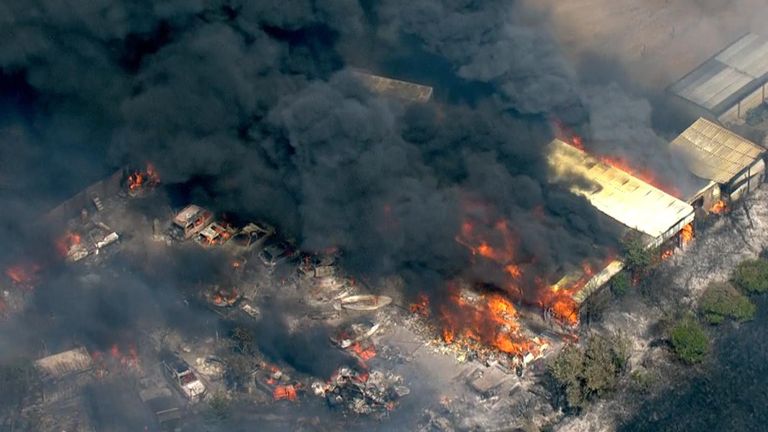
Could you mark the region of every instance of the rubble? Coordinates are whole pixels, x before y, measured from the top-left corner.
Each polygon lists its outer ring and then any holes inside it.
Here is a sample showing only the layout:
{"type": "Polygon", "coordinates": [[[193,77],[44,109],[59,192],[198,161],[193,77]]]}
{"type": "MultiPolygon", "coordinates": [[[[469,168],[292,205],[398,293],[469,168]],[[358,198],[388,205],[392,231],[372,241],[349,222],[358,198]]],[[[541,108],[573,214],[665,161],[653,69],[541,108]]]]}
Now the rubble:
{"type": "Polygon", "coordinates": [[[316,396],[324,397],[331,408],[341,409],[349,413],[379,417],[383,417],[396,408],[400,398],[410,394],[410,389],[403,385],[403,378],[398,375],[377,371],[356,371],[350,368],[342,367],[335,373],[327,383],[316,382],[311,385],[316,396]]]}

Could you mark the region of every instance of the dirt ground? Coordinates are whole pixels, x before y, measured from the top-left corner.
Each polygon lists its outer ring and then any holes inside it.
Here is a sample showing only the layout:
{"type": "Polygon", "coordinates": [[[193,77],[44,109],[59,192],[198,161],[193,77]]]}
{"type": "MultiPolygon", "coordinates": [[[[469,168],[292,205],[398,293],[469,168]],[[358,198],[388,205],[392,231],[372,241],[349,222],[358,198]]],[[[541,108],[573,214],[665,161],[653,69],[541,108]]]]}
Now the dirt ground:
{"type": "Polygon", "coordinates": [[[664,89],[746,32],[765,33],[765,24],[768,13],[764,0],[524,0],[527,6],[548,15],[555,35],[562,45],[566,55],[577,63],[587,61],[595,54],[617,63],[632,81],[648,89],[664,89]]]}

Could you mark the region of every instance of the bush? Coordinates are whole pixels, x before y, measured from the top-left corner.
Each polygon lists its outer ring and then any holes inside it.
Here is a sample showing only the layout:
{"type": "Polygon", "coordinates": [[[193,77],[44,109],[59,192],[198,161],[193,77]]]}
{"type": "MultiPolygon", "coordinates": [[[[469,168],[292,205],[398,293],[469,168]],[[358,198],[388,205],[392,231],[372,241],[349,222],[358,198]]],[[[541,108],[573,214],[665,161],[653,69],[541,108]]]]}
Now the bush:
{"type": "Polygon", "coordinates": [[[631,284],[631,280],[627,273],[622,271],[614,276],[611,281],[611,290],[616,296],[621,297],[625,295],[629,289],[631,284]]]}
{"type": "Polygon", "coordinates": [[[557,384],[565,399],[567,406],[577,409],[584,407],[591,400],[613,390],[625,368],[628,357],[628,343],[625,338],[618,336],[607,336],[594,335],[588,340],[583,348],[575,345],[566,346],[548,367],[551,376],[557,384]]]}
{"type": "Polygon", "coordinates": [[[746,293],[751,293],[755,294],[768,292],[768,260],[762,259],[748,260],[739,264],[733,274],[732,280],[735,285],[746,293]]]}
{"type": "Polygon", "coordinates": [[[730,318],[740,322],[751,320],[756,312],[756,306],[745,296],[739,292],[731,285],[727,283],[713,283],[708,286],[703,295],[700,302],[700,310],[707,322],[711,324],[718,324],[722,322],[727,318],[730,318]]]}
{"type": "Polygon", "coordinates": [[[670,338],[673,349],[677,356],[684,362],[690,364],[700,363],[706,356],[709,350],[709,340],[708,335],[696,319],[690,316],[686,316],[671,328],[670,333],[670,338]]]}
{"type": "Polygon", "coordinates": [[[654,257],[658,254],[656,248],[647,248],[640,235],[631,234],[622,239],[623,256],[626,270],[633,276],[641,276],[645,274],[650,270],[654,263],[654,257]]]}

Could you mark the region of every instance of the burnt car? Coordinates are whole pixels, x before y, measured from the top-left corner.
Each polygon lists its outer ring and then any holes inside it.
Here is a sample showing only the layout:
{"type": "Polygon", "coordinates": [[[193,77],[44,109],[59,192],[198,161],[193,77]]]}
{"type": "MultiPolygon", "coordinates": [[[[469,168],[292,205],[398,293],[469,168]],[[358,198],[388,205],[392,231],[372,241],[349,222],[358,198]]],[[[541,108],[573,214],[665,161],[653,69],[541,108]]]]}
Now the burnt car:
{"type": "Polygon", "coordinates": [[[251,252],[257,250],[263,246],[267,240],[273,236],[275,232],[274,228],[266,224],[257,222],[252,222],[243,227],[232,239],[228,244],[229,247],[239,253],[251,252]]]}
{"type": "Polygon", "coordinates": [[[285,261],[298,256],[298,252],[288,241],[273,239],[266,242],[264,247],[258,256],[265,266],[272,268],[285,261]]]}
{"type": "Polygon", "coordinates": [[[185,240],[190,238],[199,233],[211,223],[213,219],[213,213],[206,209],[196,205],[189,205],[180,211],[173,219],[169,233],[171,237],[177,240],[185,240]]]}
{"type": "Polygon", "coordinates": [[[191,401],[195,402],[203,399],[206,393],[206,387],[191,368],[188,363],[176,353],[166,355],[162,363],[166,374],[171,381],[184,396],[191,401]]]}
{"type": "Polygon", "coordinates": [[[232,226],[225,223],[213,222],[201,230],[199,234],[195,237],[195,241],[199,244],[205,246],[211,246],[222,245],[226,243],[235,235],[236,231],[232,226]]]}

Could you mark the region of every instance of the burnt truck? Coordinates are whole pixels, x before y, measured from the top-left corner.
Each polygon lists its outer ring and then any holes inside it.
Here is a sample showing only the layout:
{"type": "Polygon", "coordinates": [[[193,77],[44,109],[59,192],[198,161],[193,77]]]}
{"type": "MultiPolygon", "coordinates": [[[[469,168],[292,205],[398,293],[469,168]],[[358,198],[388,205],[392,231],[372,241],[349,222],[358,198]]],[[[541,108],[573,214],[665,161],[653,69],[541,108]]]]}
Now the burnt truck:
{"type": "Polygon", "coordinates": [[[206,209],[193,204],[188,206],[183,209],[173,218],[169,233],[172,238],[179,241],[187,240],[200,233],[213,222],[213,213],[206,209]]]}

